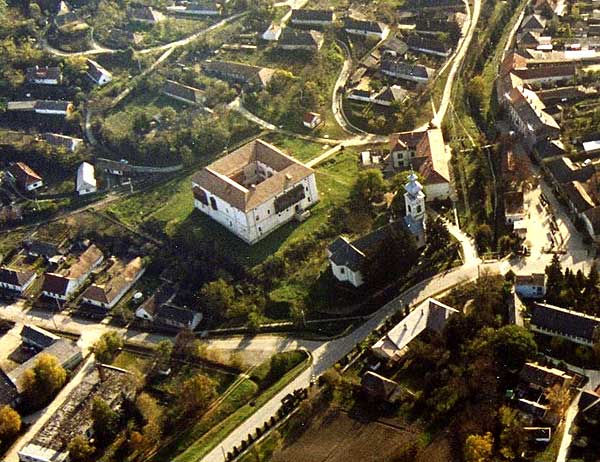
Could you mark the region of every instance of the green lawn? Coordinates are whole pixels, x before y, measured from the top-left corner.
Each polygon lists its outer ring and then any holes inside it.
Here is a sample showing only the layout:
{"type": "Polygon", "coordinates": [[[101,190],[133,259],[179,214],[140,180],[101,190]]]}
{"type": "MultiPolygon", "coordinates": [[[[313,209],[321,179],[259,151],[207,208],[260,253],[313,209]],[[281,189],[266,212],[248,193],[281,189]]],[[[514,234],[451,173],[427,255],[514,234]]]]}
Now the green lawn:
{"type": "Polygon", "coordinates": [[[246,404],[241,407],[234,413],[214,426],[211,430],[195,442],[184,452],[171,460],[174,462],[195,462],[200,460],[222,441],[222,440],[247,419],[258,409],[266,403],[278,393],[304,370],[309,364],[309,360],[307,359],[295,367],[269,388],[265,392],[258,396],[252,405],[246,404]]]}
{"type": "Polygon", "coordinates": [[[126,351],[121,351],[117,356],[113,362],[112,365],[116,367],[121,368],[140,375],[143,376],[149,371],[152,364],[152,358],[145,357],[126,351]]]}
{"type": "Polygon", "coordinates": [[[171,107],[179,113],[190,107],[183,103],[160,94],[141,94],[127,99],[127,104],[121,105],[107,116],[103,121],[104,128],[112,133],[114,137],[119,138],[124,137],[133,131],[133,122],[136,116],[143,113],[151,117],[160,112],[160,108],[171,107]]]}
{"type": "Polygon", "coordinates": [[[219,250],[247,267],[252,267],[261,262],[269,256],[283,249],[292,242],[313,232],[327,220],[332,207],[346,200],[358,171],[358,149],[348,148],[316,168],[317,183],[320,194],[320,202],[311,209],[311,217],[303,223],[291,222],[283,226],[261,241],[250,246],[199,211],[193,211],[192,196],[189,178],[175,180],[159,187],[153,191],[134,196],[108,208],[117,218],[130,225],[137,226],[149,219],[159,220],[169,236],[190,246],[194,246],[203,241],[214,241],[219,250]]]}
{"type": "Polygon", "coordinates": [[[305,163],[323,153],[328,145],[321,144],[300,139],[295,137],[291,137],[278,133],[272,133],[263,138],[267,141],[273,144],[288,154],[305,163]]]}

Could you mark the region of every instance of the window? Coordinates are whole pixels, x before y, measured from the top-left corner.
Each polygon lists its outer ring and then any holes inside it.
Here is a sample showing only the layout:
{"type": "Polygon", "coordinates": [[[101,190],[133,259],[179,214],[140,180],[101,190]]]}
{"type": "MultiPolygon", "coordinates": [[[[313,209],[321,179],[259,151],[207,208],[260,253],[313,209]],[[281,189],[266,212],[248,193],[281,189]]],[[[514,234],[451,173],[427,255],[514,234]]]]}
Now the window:
{"type": "Polygon", "coordinates": [[[341,274],[345,274],[345,268],[341,267],[343,268],[340,268],[340,272],[341,274]]]}
{"type": "Polygon", "coordinates": [[[418,205],[417,208],[417,213],[421,213],[422,209],[420,205],[418,205]]]}
{"type": "Polygon", "coordinates": [[[270,210],[271,209],[267,210],[268,215],[270,215],[270,210]]]}
{"type": "Polygon", "coordinates": [[[255,218],[256,221],[259,221],[260,217],[259,219],[259,215],[256,215],[255,218]]]}
{"type": "Polygon", "coordinates": [[[259,234],[260,233],[262,233],[262,231],[261,227],[258,227],[259,234]]]}
{"type": "Polygon", "coordinates": [[[210,197],[210,200],[211,208],[216,211],[218,209],[215,197],[210,197]]]}

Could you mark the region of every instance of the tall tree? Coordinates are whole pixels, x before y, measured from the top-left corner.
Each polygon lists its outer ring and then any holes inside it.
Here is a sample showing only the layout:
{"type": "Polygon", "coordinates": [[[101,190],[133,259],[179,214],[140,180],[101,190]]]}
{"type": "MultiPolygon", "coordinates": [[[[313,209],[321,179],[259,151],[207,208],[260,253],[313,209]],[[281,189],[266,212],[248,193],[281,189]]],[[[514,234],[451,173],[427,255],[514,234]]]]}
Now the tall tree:
{"type": "Polygon", "coordinates": [[[373,201],[380,200],[385,190],[385,182],[381,170],[377,169],[368,169],[360,172],[352,189],[351,194],[356,206],[364,208],[368,208],[373,201]]]}
{"type": "Polygon", "coordinates": [[[551,264],[546,267],[547,283],[546,298],[549,303],[560,304],[561,300],[561,292],[564,286],[564,278],[560,261],[558,256],[556,253],[552,258],[551,264]]]}
{"type": "Polygon", "coordinates": [[[109,363],[113,360],[119,349],[123,348],[123,338],[115,331],[110,331],[103,334],[97,342],[93,345],[92,349],[98,361],[102,363],[109,363]]]}
{"type": "Polygon", "coordinates": [[[44,402],[55,395],[64,384],[66,380],[66,373],[63,367],[61,366],[56,357],[45,353],[41,353],[38,358],[33,368],[26,371],[23,377],[23,381],[22,385],[25,395],[29,401],[35,403],[34,405],[44,402]]]}
{"type": "Polygon", "coordinates": [[[206,376],[198,374],[184,381],[182,386],[179,403],[182,410],[186,413],[192,413],[197,414],[201,413],[207,409],[209,405],[216,396],[216,387],[215,382],[206,376]]]}
{"type": "Polygon", "coordinates": [[[97,441],[102,445],[110,444],[113,440],[118,430],[119,416],[108,404],[107,402],[97,396],[93,401],[92,406],[92,415],[94,435],[97,441]]]}

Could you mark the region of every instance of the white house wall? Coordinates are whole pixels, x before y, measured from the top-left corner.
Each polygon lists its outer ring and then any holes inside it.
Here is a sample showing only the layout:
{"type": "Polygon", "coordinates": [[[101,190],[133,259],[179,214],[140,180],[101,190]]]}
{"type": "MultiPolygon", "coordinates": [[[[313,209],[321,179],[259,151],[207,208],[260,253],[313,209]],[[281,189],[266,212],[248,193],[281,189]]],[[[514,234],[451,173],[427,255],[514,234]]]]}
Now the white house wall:
{"type": "Polygon", "coordinates": [[[211,217],[248,243],[255,243],[276,229],[294,218],[296,204],[303,210],[309,208],[318,201],[318,194],[315,175],[313,174],[300,182],[290,186],[289,190],[299,184],[303,185],[305,189],[305,198],[282,212],[276,214],[274,203],[276,197],[271,198],[254,209],[245,213],[235,208],[217,196],[213,195],[209,191],[202,188],[206,193],[208,200],[208,206],[195,199],[195,207],[211,217]],[[216,201],[217,211],[211,207],[211,197],[216,201]]]}
{"type": "Polygon", "coordinates": [[[448,199],[451,195],[451,187],[449,182],[443,182],[445,183],[425,184],[424,189],[427,201],[432,201],[437,199],[442,200],[448,199]]]}

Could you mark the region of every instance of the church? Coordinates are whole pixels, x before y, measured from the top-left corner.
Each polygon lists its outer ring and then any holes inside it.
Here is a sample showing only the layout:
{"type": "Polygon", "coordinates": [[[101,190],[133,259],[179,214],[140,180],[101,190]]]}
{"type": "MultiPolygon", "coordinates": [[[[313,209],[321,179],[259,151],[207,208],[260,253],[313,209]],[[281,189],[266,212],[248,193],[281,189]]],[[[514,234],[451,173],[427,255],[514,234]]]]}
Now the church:
{"type": "Polygon", "coordinates": [[[328,257],[333,274],[340,282],[347,282],[356,287],[360,286],[366,281],[361,271],[367,254],[390,235],[396,227],[401,227],[408,231],[414,238],[417,249],[423,248],[426,243],[426,217],[425,196],[422,186],[415,173],[411,172],[404,187],[405,215],[401,220],[393,221],[386,225],[376,229],[364,236],[352,241],[343,236],[339,236],[335,241],[330,244],[327,250],[328,257]]]}

